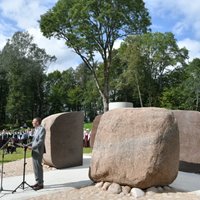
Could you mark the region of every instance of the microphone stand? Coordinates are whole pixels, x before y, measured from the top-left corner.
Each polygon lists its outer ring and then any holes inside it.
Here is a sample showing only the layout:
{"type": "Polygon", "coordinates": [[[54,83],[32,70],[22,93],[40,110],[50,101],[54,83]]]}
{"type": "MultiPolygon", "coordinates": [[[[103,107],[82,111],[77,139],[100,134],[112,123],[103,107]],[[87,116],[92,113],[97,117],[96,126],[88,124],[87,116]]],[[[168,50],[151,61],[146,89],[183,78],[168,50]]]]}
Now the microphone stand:
{"type": "Polygon", "coordinates": [[[1,181],[0,188],[0,192],[5,191],[13,191],[11,190],[4,190],[3,187],[3,174],[5,174],[4,169],[4,161],[5,149],[10,141],[11,139],[10,137],[7,142],[0,148],[1,151],[2,149],[2,154],[1,169],[1,181]]]}
{"type": "Polygon", "coordinates": [[[31,187],[32,186],[28,184],[25,180],[25,168],[27,163],[26,162],[26,152],[28,147],[25,145],[21,145],[24,149],[24,157],[23,172],[23,181],[21,182],[19,186],[17,186],[17,188],[12,191],[12,193],[16,192],[17,189],[20,188],[24,190],[25,189],[25,185],[26,185],[31,188],[34,189],[31,187]]]}

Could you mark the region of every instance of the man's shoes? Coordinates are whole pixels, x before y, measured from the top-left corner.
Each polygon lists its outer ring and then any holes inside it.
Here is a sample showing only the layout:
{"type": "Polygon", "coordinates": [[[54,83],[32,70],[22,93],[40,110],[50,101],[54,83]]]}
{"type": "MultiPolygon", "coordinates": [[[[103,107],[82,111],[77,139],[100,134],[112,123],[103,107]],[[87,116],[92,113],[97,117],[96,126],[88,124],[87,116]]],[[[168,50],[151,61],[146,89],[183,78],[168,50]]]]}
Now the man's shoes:
{"type": "Polygon", "coordinates": [[[38,185],[32,188],[35,190],[39,190],[44,188],[44,186],[42,185],[36,184],[38,185]]]}
{"type": "Polygon", "coordinates": [[[38,186],[38,183],[35,184],[30,186],[33,187],[31,188],[38,186]]]}

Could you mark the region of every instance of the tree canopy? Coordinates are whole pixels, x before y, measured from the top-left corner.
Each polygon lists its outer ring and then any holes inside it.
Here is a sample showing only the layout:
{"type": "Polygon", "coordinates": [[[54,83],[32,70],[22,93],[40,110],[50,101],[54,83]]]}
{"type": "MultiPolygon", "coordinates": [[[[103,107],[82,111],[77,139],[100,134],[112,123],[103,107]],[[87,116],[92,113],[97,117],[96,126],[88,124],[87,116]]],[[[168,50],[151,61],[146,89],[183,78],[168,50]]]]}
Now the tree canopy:
{"type": "Polygon", "coordinates": [[[112,61],[112,54],[114,43],[117,39],[122,39],[131,34],[141,34],[147,32],[150,25],[150,17],[143,0],[89,0],[86,1],[82,0],[59,0],[53,8],[43,15],[41,16],[40,23],[40,27],[43,35],[49,38],[54,37],[65,40],[67,46],[73,49],[81,58],[85,64],[92,73],[94,77],[97,88],[103,100],[104,107],[104,111],[108,111],[109,95],[109,83],[110,69],[112,61]],[[104,81],[101,87],[96,71],[97,69],[97,64],[95,58],[95,54],[99,53],[103,61],[103,77],[104,81]]]}
{"type": "Polygon", "coordinates": [[[124,87],[137,87],[138,95],[140,99],[140,106],[142,106],[144,101],[144,105],[149,106],[159,106],[160,96],[163,90],[164,86],[165,77],[167,73],[172,71],[176,68],[179,68],[185,65],[188,57],[188,50],[184,48],[179,48],[174,37],[173,33],[146,33],[146,34],[135,36],[131,36],[127,37],[125,41],[122,45],[120,49],[121,57],[122,60],[127,63],[127,68],[122,75],[126,81],[124,87]]]}
{"type": "Polygon", "coordinates": [[[46,68],[47,64],[55,60],[55,56],[50,56],[46,53],[44,49],[40,49],[33,41],[33,37],[26,32],[16,32],[10,40],[9,39],[2,51],[1,56],[2,64],[1,69],[5,76],[6,84],[8,88],[6,99],[6,107],[4,107],[6,110],[6,116],[11,122],[15,122],[17,124],[21,122],[27,118],[30,118],[37,114],[42,116],[43,94],[43,80],[44,72],[46,68]]]}

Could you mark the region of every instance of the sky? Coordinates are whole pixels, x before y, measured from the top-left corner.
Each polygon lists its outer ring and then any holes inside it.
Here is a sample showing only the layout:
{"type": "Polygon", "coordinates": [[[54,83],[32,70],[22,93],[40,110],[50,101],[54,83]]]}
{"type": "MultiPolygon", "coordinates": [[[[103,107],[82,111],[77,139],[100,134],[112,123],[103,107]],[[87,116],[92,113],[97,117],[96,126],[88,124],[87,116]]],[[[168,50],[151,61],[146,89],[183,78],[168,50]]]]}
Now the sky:
{"type": "MultiPolygon", "coordinates": [[[[66,46],[63,40],[51,39],[45,38],[40,31],[38,20],[42,14],[46,13],[49,9],[53,7],[58,0],[0,0],[0,51],[5,45],[7,40],[12,37],[13,34],[18,31],[27,31],[34,37],[34,41],[40,48],[44,48],[48,54],[57,56],[57,61],[49,66],[47,73],[57,70],[62,71],[71,67],[75,68],[81,63],[81,59],[73,51],[66,46]]],[[[149,0],[144,0],[146,7],[150,13],[152,24],[151,28],[153,32],[172,32],[174,35],[180,48],[185,47],[189,50],[190,61],[194,58],[200,58],[200,17],[199,13],[200,7],[200,1],[198,0],[149,0]]],[[[116,49],[120,45],[120,41],[117,41],[115,45],[116,49]]]]}

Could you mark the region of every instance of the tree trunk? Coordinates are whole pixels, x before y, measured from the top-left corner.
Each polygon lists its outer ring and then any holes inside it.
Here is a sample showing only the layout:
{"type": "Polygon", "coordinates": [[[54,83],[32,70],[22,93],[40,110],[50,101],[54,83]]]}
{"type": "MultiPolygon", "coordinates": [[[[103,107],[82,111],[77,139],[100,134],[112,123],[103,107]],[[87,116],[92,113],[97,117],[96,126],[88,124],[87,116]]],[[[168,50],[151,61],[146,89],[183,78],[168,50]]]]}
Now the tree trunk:
{"type": "Polygon", "coordinates": [[[109,90],[108,92],[105,88],[109,88],[108,87],[104,87],[104,90],[105,91],[102,91],[97,77],[95,71],[92,71],[93,73],[94,78],[96,86],[99,92],[102,99],[103,105],[103,111],[105,112],[109,110],[109,95],[108,97],[109,92],[109,90]]]}
{"type": "Polygon", "coordinates": [[[143,107],[143,104],[141,94],[139,85],[137,75],[135,73],[137,87],[139,99],[140,101],[140,106],[143,107]]]}
{"type": "Polygon", "coordinates": [[[199,103],[199,91],[197,89],[196,96],[196,111],[198,111],[199,103]]]}
{"type": "Polygon", "coordinates": [[[104,113],[108,111],[109,109],[109,98],[106,98],[104,94],[102,97],[103,105],[104,113]]]}
{"type": "Polygon", "coordinates": [[[108,111],[109,109],[109,68],[110,62],[109,64],[106,60],[104,63],[104,92],[102,97],[104,109],[104,113],[108,111]]]}
{"type": "MultiPolygon", "coordinates": [[[[104,60],[104,80],[103,87],[101,87],[95,70],[97,68],[93,65],[95,64],[91,64],[88,59],[83,56],[78,50],[75,50],[76,52],[82,59],[90,71],[92,72],[95,82],[96,85],[102,99],[103,105],[103,111],[105,112],[109,110],[109,78],[110,68],[111,62],[112,52],[110,52],[109,59],[105,57],[103,60],[104,60]]],[[[105,50],[105,54],[106,56],[106,52],[105,50]]]]}

